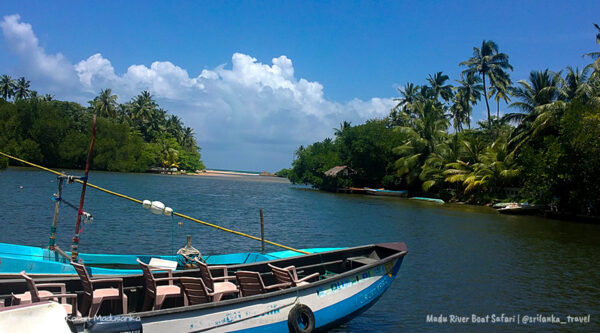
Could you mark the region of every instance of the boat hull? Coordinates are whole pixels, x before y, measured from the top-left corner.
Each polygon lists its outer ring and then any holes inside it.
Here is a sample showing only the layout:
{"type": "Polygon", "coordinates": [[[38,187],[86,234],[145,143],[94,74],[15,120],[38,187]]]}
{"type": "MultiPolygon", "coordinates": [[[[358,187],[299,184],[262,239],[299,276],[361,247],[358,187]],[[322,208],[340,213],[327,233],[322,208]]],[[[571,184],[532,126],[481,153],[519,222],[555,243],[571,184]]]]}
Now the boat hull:
{"type": "Polygon", "coordinates": [[[365,188],[365,193],[367,194],[381,196],[402,197],[407,197],[408,193],[407,191],[401,191],[385,190],[375,189],[365,188]]]}
{"type": "MultiPolygon", "coordinates": [[[[307,276],[318,272],[320,279],[298,287],[287,288],[252,296],[234,297],[220,301],[184,306],[182,300],[176,300],[164,309],[152,311],[141,311],[144,293],[144,277],[140,275],[123,276],[123,287],[129,301],[128,313],[141,323],[144,332],[273,332],[288,331],[288,325],[298,325],[296,318],[300,310],[304,313],[317,331],[326,330],[351,319],[363,312],[376,302],[390,286],[396,277],[407,251],[405,243],[383,243],[342,249],[257,263],[227,266],[228,275],[240,271],[252,271],[260,274],[265,284],[272,285],[277,282],[268,264],[280,267],[295,266],[299,274],[307,276]]],[[[27,287],[22,279],[0,281],[0,296],[25,292],[27,287]]],[[[82,284],[78,278],[40,279],[39,283],[64,283],[68,293],[80,293],[82,284]]],[[[91,322],[89,317],[71,319],[73,324],[83,333],[85,325],[91,322]]],[[[173,272],[173,277],[199,277],[198,270],[173,272]]],[[[158,273],[154,276],[159,278],[167,273],[158,273]]],[[[106,309],[101,314],[107,314],[106,309]]]]}
{"type": "Polygon", "coordinates": [[[288,317],[298,303],[307,306],[314,315],[314,325],[317,330],[325,330],[352,319],[373,305],[389,287],[397,275],[403,259],[403,255],[393,257],[388,260],[365,266],[329,279],[313,283],[307,286],[288,289],[270,294],[251,297],[241,304],[239,302],[214,308],[182,311],[164,310],[151,313],[140,313],[144,332],[163,332],[167,331],[190,332],[278,332],[288,331],[288,317]]]}

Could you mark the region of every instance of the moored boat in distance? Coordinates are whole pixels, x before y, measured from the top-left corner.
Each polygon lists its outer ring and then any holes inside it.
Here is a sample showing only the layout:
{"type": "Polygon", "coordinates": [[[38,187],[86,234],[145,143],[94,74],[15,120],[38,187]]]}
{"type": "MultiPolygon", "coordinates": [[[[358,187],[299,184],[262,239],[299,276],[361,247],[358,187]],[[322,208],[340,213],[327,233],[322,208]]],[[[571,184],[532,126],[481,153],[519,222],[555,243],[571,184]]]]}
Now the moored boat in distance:
{"type": "Polygon", "coordinates": [[[408,193],[407,191],[385,190],[387,189],[380,188],[382,189],[377,189],[369,188],[365,187],[364,189],[366,194],[384,196],[406,197],[407,197],[408,193]]]}
{"type": "Polygon", "coordinates": [[[522,203],[510,202],[512,203],[507,203],[495,204],[493,207],[497,209],[498,212],[502,214],[523,215],[538,214],[545,206],[536,205],[532,205],[526,202],[522,203]]]}
{"type": "Polygon", "coordinates": [[[424,201],[432,202],[440,204],[444,204],[445,202],[441,199],[434,198],[420,197],[410,197],[409,199],[413,200],[417,200],[424,201]]]}
{"type": "MultiPolygon", "coordinates": [[[[122,276],[123,291],[128,297],[128,315],[140,319],[144,332],[188,332],[192,331],[229,332],[267,332],[327,330],[355,317],[373,305],[388,288],[397,275],[407,250],[405,243],[382,243],[281,259],[258,263],[228,266],[220,275],[214,274],[215,279],[225,276],[237,276],[237,284],[241,291],[240,295],[212,302],[210,298],[196,304],[184,306],[184,299],[171,299],[171,303],[158,310],[147,310],[142,308],[145,286],[144,277],[140,275],[122,276]],[[294,265],[299,278],[317,275],[316,280],[294,285],[282,283],[269,265],[287,269],[294,265]],[[263,285],[262,292],[248,293],[240,277],[253,271],[263,285]]],[[[0,296],[27,292],[27,286],[23,279],[14,279],[0,281],[0,296]]],[[[81,280],[74,278],[40,279],[35,282],[60,282],[65,284],[67,292],[82,294],[81,280]]],[[[201,279],[198,269],[172,273],[173,277],[183,282],[191,278],[201,279]]],[[[70,318],[79,332],[83,331],[84,325],[92,320],[88,317],[70,318]]],[[[197,299],[184,287],[186,300],[197,299]]],[[[101,308],[99,315],[107,315],[107,308],[101,308]]]]}

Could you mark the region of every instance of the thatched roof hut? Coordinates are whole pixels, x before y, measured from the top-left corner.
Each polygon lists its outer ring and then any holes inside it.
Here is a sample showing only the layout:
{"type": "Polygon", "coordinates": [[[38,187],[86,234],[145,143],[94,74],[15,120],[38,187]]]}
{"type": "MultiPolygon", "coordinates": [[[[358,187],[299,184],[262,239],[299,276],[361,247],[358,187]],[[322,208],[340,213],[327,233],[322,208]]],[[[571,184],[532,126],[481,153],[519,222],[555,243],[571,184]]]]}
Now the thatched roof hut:
{"type": "Polygon", "coordinates": [[[353,169],[345,165],[343,166],[336,166],[332,168],[325,172],[325,176],[332,177],[336,177],[341,174],[342,176],[346,176],[351,175],[357,173],[353,169]]]}

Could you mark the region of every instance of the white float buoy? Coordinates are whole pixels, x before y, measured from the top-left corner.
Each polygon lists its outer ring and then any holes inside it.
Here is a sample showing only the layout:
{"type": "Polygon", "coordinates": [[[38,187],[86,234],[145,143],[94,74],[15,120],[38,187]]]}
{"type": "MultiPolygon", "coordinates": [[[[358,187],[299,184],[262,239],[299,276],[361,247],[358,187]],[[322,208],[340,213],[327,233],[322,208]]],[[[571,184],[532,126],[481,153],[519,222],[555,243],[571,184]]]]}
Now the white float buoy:
{"type": "Polygon", "coordinates": [[[158,201],[153,201],[150,208],[150,210],[153,214],[162,215],[165,208],[165,206],[162,202],[158,201]]]}

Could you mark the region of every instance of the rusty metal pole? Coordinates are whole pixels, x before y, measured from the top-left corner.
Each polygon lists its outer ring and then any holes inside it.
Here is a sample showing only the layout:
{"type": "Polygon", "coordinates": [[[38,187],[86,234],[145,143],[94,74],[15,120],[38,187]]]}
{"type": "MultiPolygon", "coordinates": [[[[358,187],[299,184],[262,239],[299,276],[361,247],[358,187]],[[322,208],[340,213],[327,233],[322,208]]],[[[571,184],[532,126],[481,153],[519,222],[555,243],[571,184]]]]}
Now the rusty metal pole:
{"type": "Polygon", "coordinates": [[[261,253],[264,254],[265,254],[265,244],[264,239],[265,241],[264,234],[264,220],[263,213],[262,209],[260,209],[260,213],[261,231],[261,249],[262,249],[261,253]]]}

